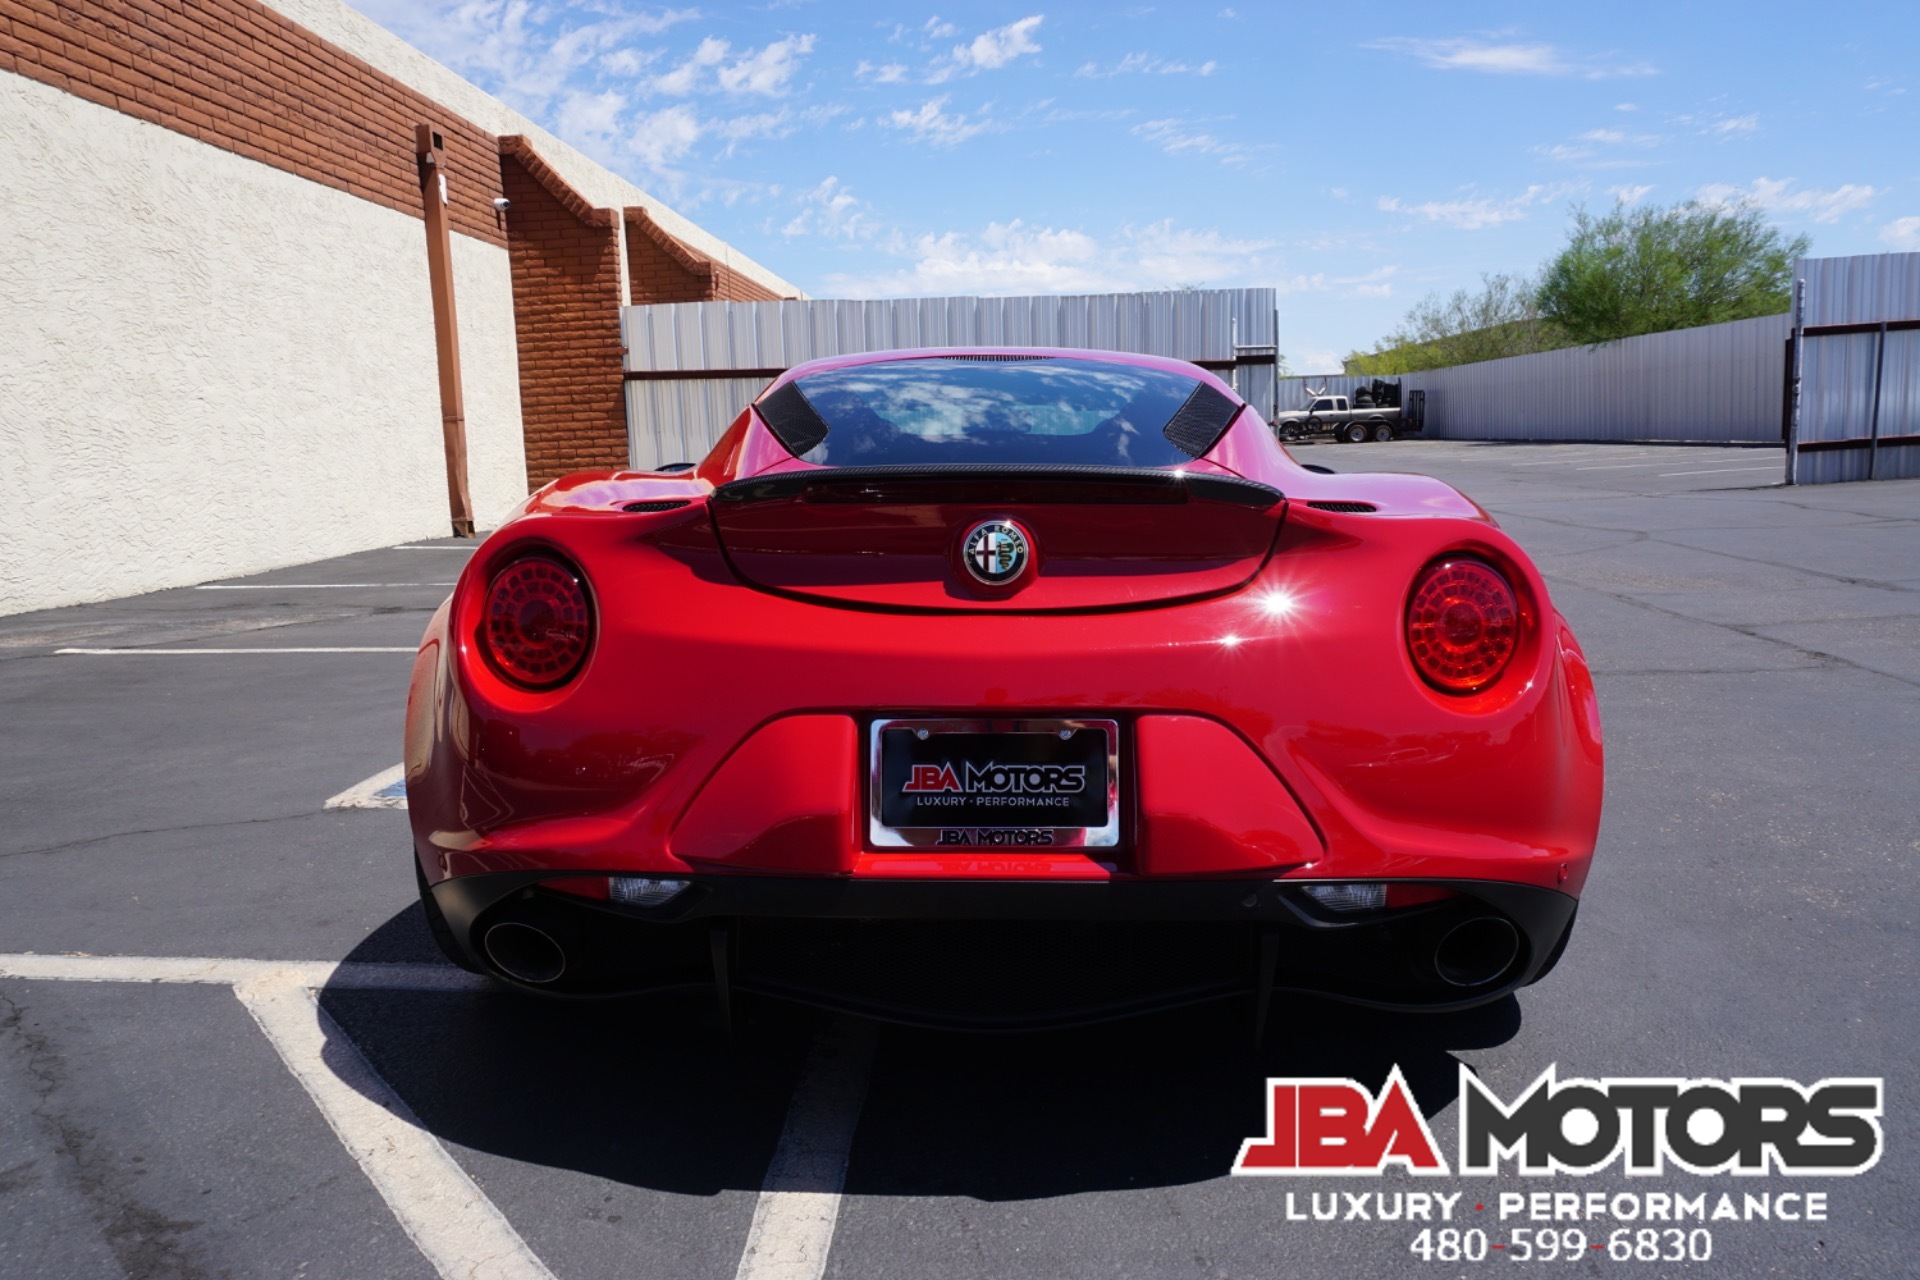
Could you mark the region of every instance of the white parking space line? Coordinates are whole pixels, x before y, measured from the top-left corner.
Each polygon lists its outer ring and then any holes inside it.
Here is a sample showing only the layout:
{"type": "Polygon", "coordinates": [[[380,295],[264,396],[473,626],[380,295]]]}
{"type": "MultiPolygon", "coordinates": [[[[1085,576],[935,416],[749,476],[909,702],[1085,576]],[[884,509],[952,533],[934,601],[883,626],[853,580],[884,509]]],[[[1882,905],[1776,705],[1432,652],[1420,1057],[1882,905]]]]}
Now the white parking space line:
{"type": "Polygon", "coordinates": [[[1514,466],[1567,465],[1591,461],[1598,457],[1615,456],[1641,456],[1636,453],[1620,453],[1615,446],[1602,449],[1571,451],[1564,455],[1513,463],[1514,466]]]}
{"type": "Polygon", "coordinates": [[[106,656],[150,655],[157,656],[207,656],[277,654],[413,653],[418,651],[418,646],[381,647],[361,646],[337,647],[280,647],[180,649],[158,648],[62,648],[55,651],[55,655],[106,656]]]}
{"type": "Polygon", "coordinates": [[[401,1227],[441,1276],[477,1280],[553,1280],[552,1274],[464,1170],[376,1072],[315,999],[297,973],[273,973],[235,987],[235,993],[390,1208],[401,1227]]]}
{"type": "Polygon", "coordinates": [[[1677,453],[1670,456],[1655,456],[1654,460],[1629,463],[1607,463],[1576,466],[1575,470],[1618,469],[1632,469],[1679,463],[1697,463],[1722,460],[1724,456],[1716,452],[1701,454],[1693,454],[1677,453]]]}
{"type": "Polygon", "coordinates": [[[452,551],[470,553],[477,548],[477,544],[471,545],[441,544],[402,544],[389,549],[413,550],[452,551]]]}
{"type": "Polygon", "coordinates": [[[404,782],[404,764],[396,764],[329,798],[322,807],[326,810],[353,808],[386,809],[407,809],[404,782]]]}
{"type": "Polygon", "coordinates": [[[1784,469],[1784,463],[1773,463],[1768,465],[1743,467],[1682,471],[1667,473],[1661,473],[1662,477],[1719,474],[1735,472],[1766,471],[1781,473],[1784,469]]]}
{"type": "Polygon", "coordinates": [[[852,1142],[864,1100],[877,1031],[871,1022],[840,1018],[820,1034],[795,1089],[784,1128],[766,1174],[735,1280],[819,1280],[824,1275],[838,1214],[852,1142]]]}
{"type": "Polygon", "coordinates": [[[271,974],[293,974],[310,987],[326,986],[358,990],[481,991],[494,989],[489,980],[448,965],[408,963],[339,963],[327,961],[287,961],[213,957],[152,957],[72,954],[0,953],[0,978],[67,981],[235,985],[255,981],[271,974]]]}
{"type": "Polygon", "coordinates": [[[314,990],[324,986],[390,990],[472,991],[490,989],[487,979],[447,966],[411,964],[337,964],[321,961],[276,962],[243,959],[0,954],[0,977],[63,981],[221,984],[229,985],[420,1251],[445,1280],[553,1280],[552,1274],[459,1164],[382,1079],[315,999],[314,990]]]}
{"type": "Polygon", "coordinates": [[[193,589],[202,591],[279,590],[365,589],[380,588],[448,588],[457,584],[450,582],[426,582],[422,583],[334,583],[316,584],[294,583],[254,584],[208,584],[198,585],[193,589]]]}

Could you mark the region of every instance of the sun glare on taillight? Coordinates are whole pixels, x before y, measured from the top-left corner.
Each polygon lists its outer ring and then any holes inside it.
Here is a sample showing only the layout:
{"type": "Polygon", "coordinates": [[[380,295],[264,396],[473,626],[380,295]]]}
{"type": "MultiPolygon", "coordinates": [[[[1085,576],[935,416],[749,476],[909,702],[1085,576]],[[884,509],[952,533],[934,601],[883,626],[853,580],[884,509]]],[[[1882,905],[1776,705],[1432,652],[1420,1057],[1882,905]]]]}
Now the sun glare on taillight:
{"type": "Polygon", "coordinates": [[[1449,694],[1471,694],[1496,681],[1515,653],[1519,638],[1519,616],[1515,594],[1507,581],[1490,563],[1458,555],[1429,564],[1417,581],[1406,615],[1406,642],[1415,665],[1428,683],[1449,694]]]}
{"type": "Polygon", "coordinates": [[[488,589],[479,635],[489,658],[505,677],[528,688],[547,689],[565,682],[580,668],[592,642],[593,618],[585,587],[577,573],[559,561],[542,555],[531,555],[511,562],[495,576],[488,589]]]}

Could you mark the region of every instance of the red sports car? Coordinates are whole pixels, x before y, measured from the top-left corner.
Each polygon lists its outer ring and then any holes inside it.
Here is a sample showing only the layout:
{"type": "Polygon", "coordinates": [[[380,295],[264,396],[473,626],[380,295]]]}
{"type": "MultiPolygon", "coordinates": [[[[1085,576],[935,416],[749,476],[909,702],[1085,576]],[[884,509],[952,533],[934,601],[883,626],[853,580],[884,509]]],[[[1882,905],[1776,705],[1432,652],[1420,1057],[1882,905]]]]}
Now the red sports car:
{"type": "Polygon", "coordinates": [[[407,792],[425,912],[450,958],[532,992],[604,996],[697,982],[937,1026],[1000,1027],[1065,1023],[1227,995],[1299,989],[1393,1009],[1451,1009],[1488,1001],[1543,976],[1564,950],[1597,832],[1604,772],[1600,721],[1587,663],[1533,565],[1482,509],[1441,482],[1420,476],[1335,474],[1298,464],[1227,384],[1185,362],[1091,350],[893,351],[815,361],[777,378],[698,466],[571,475],[543,488],[481,546],[427,629],[412,675],[406,738],[407,792]]]}

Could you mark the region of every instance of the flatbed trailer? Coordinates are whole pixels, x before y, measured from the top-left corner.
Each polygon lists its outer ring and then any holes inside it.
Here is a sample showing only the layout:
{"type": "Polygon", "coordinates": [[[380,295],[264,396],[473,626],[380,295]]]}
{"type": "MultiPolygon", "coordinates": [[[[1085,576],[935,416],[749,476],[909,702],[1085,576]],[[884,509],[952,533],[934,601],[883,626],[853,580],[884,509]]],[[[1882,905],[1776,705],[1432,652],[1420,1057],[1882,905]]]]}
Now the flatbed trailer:
{"type": "Polygon", "coordinates": [[[1277,412],[1270,425],[1283,442],[1329,436],[1341,443],[1384,442],[1402,436],[1421,433],[1424,426],[1424,391],[1416,390],[1406,393],[1404,406],[1400,382],[1375,381],[1368,387],[1360,388],[1354,396],[1328,394],[1308,387],[1306,408],[1277,412]]]}

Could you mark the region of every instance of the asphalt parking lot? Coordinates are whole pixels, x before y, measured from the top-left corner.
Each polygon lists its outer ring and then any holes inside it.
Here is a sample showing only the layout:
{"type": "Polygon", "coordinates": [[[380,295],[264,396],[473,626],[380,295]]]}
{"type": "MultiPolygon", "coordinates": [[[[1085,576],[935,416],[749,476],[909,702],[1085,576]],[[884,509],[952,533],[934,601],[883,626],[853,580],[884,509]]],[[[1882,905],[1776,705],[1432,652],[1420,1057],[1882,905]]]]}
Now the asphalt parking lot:
{"type": "MultiPolygon", "coordinates": [[[[470,980],[439,962],[416,904],[402,811],[325,805],[345,792],[378,806],[379,777],[398,762],[409,653],[468,551],[450,542],[396,548],[123,601],[0,619],[0,1275],[701,1277],[815,1275],[842,1277],[1458,1275],[1510,1263],[1418,1262],[1407,1222],[1288,1220],[1286,1196],[1356,1190],[1355,1179],[1233,1179],[1226,1172],[1243,1139],[1263,1132],[1266,1075],[1352,1077],[1377,1086],[1398,1063],[1450,1151],[1458,1063],[1510,1098],[1552,1064],[1562,1076],[1886,1078],[1885,1156],[1857,1179],[1558,1178],[1555,1190],[1826,1190],[1826,1222],[1712,1222],[1712,1261],[1676,1264],[1584,1257],[1579,1273],[1888,1277],[1920,1269],[1920,1162],[1914,1061],[1920,1054],[1920,481],[1782,488],[1779,450],[1410,442],[1298,448],[1303,462],[1437,474],[1479,500],[1536,558],[1594,665],[1608,738],[1609,795],[1600,848],[1569,952],[1545,982],[1473,1014],[1409,1019],[1284,997],[1257,1048],[1243,1007],[1207,1007],[1072,1032],[976,1038],[872,1026],[756,1004],[729,1041],[706,999],[534,1004],[470,980]]],[[[1532,1180],[1506,1177],[1439,1186],[1485,1203],[1532,1180]]]]}

